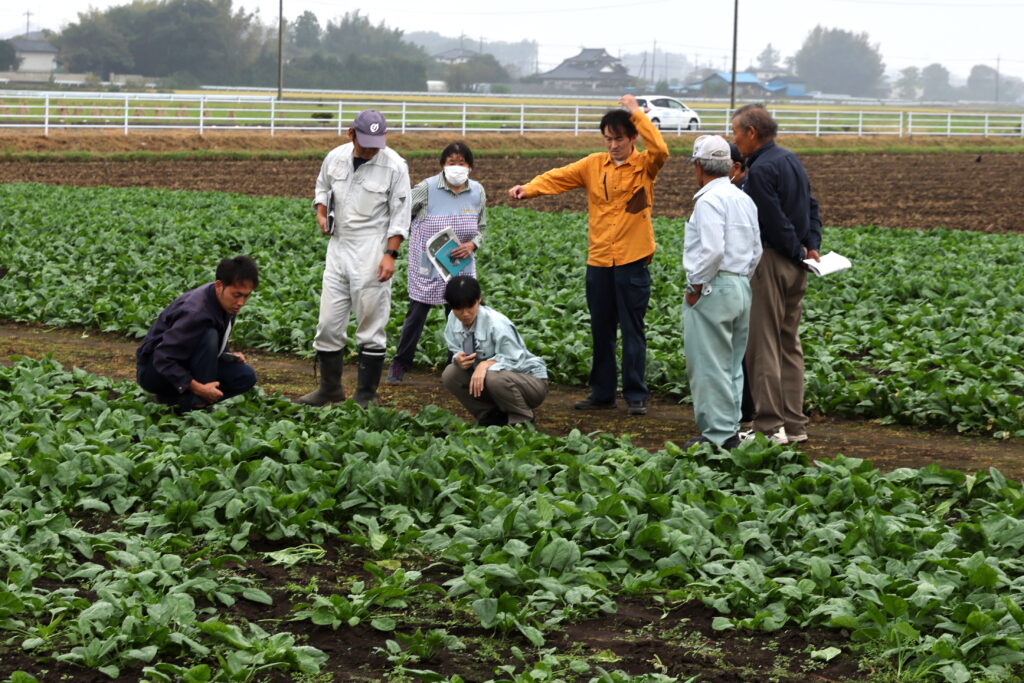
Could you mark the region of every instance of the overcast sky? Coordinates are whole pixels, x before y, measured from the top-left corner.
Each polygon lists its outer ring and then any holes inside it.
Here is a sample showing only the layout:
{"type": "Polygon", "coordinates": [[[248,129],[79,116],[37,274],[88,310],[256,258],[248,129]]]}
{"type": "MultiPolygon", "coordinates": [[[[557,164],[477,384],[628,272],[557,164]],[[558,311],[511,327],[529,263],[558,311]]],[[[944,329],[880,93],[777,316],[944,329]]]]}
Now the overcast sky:
{"type": "MultiPolygon", "coordinates": [[[[356,8],[373,22],[406,31],[431,30],[450,36],[466,35],[468,41],[533,39],[540,45],[540,70],[548,70],[583,47],[604,48],[614,56],[656,48],[681,53],[720,69],[727,68],[732,42],[733,0],[521,0],[517,3],[482,0],[442,3],[419,0],[393,0],[359,5],[331,0],[284,0],[285,19],[293,19],[307,9],[315,13],[322,24],[356,8]]],[[[951,71],[955,80],[965,78],[974,64],[984,63],[1006,74],[1024,77],[1024,2],[1001,0],[740,0],[738,68],[746,68],[769,42],[786,57],[796,52],[815,25],[868,33],[871,42],[879,46],[888,72],[938,62],[951,71]]],[[[32,31],[42,28],[57,30],[76,19],[79,12],[125,4],[125,0],[4,0],[0,9],[0,37],[24,32],[27,18],[32,31]]],[[[234,6],[259,13],[264,23],[277,23],[278,0],[234,0],[234,6]]]]}

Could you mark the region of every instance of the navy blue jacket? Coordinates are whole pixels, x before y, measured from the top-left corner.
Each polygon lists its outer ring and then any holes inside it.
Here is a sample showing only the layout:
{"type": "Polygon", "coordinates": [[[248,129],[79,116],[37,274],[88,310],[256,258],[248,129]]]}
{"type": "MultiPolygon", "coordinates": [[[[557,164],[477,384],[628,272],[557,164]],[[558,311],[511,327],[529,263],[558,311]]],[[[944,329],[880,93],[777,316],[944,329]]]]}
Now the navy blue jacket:
{"type": "Polygon", "coordinates": [[[223,340],[229,322],[235,318],[228,314],[217,300],[214,283],[208,283],[182,294],[163,310],[151,327],[136,353],[137,364],[141,366],[152,361],[156,370],[170,381],[180,393],[185,391],[193,378],[189,370],[189,362],[204,334],[211,328],[217,329],[219,342],[223,340]]]}
{"type": "Polygon", "coordinates": [[[810,185],[804,168],[795,154],[769,141],[747,158],[748,172],[744,189],[756,204],[762,242],[797,262],[806,257],[804,250],[820,250],[822,232],[818,203],[811,192],[810,185]]]}

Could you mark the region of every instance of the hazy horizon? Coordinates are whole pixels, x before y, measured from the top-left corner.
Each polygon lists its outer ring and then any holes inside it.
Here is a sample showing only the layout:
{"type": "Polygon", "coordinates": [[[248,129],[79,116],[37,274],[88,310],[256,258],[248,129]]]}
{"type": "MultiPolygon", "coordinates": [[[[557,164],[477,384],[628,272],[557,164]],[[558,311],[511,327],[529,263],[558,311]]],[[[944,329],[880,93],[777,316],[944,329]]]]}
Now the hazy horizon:
{"type": "MultiPolygon", "coordinates": [[[[537,40],[540,71],[549,70],[584,47],[603,48],[615,56],[654,50],[684,54],[690,61],[727,71],[731,68],[733,1],[709,0],[700,3],[675,0],[639,0],[617,4],[599,1],[587,8],[582,0],[567,0],[573,4],[552,7],[550,2],[523,0],[513,7],[488,0],[449,10],[409,0],[395,0],[383,8],[377,6],[347,7],[328,0],[284,0],[285,20],[292,20],[307,10],[316,14],[322,25],[356,8],[372,22],[408,32],[433,31],[449,37],[466,36],[468,46],[490,41],[537,40]]],[[[1007,75],[1024,78],[1024,43],[1017,34],[1024,23],[1024,2],[944,0],[777,0],[771,4],[745,1],[739,5],[738,70],[756,63],[756,58],[769,42],[784,58],[793,55],[816,25],[868,34],[870,42],[878,45],[889,76],[910,65],[921,68],[937,61],[951,72],[953,81],[963,82],[975,64],[985,64],[1007,75]]],[[[0,11],[0,38],[24,33],[27,19],[30,30],[58,30],[78,19],[78,13],[130,3],[119,0],[49,0],[44,14],[29,3],[8,2],[0,11]]],[[[232,7],[258,13],[262,23],[277,26],[278,6],[277,0],[234,0],[232,7]]]]}

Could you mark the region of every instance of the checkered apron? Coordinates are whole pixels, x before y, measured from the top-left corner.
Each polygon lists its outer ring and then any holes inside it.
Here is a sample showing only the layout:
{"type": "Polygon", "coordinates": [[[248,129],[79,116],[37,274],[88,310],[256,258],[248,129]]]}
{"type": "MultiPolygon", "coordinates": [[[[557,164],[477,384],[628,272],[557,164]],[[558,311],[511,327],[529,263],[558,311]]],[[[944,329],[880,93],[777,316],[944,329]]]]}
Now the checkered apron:
{"type": "MultiPolygon", "coordinates": [[[[410,225],[408,256],[407,286],[410,299],[423,303],[434,305],[444,303],[445,280],[436,270],[427,256],[426,245],[428,240],[442,230],[452,228],[460,244],[478,236],[478,211],[480,196],[473,180],[469,189],[456,195],[437,187],[436,176],[428,181],[428,197],[426,210],[410,225]]],[[[461,274],[476,277],[475,256],[471,256],[471,263],[461,274]]]]}

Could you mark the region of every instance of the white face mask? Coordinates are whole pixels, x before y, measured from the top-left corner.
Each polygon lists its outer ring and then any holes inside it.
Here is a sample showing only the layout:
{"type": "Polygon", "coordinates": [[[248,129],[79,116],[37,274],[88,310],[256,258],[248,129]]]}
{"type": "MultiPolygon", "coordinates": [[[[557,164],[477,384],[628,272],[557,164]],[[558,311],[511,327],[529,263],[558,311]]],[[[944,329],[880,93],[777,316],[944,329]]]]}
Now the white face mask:
{"type": "Polygon", "coordinates": [[[466,183],[471,169],[467,166],[455,165],[444,166],[443,170],[446,182],[453,187],[458,187],[466,183]]]}

